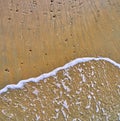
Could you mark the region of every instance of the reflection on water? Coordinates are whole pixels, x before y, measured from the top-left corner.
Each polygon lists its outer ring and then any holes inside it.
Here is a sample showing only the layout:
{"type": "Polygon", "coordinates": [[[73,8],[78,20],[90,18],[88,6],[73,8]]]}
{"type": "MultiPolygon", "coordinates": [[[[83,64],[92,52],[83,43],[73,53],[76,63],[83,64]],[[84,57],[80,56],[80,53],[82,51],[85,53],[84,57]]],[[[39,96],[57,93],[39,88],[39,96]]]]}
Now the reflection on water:
{"type": "Polygon", "coordinates": [[[40,81],[36,83],[30,82],[25,85],[23,89],[10,90],[0,95],[0,121],[57,121],[95,121],[115,121],[120,120],[120,69],[116,67],[112,64],[103,60],[96,61],[92,60],[92,61],[80,63],[74,66],[60,71],[55,75],[40,81]]]}

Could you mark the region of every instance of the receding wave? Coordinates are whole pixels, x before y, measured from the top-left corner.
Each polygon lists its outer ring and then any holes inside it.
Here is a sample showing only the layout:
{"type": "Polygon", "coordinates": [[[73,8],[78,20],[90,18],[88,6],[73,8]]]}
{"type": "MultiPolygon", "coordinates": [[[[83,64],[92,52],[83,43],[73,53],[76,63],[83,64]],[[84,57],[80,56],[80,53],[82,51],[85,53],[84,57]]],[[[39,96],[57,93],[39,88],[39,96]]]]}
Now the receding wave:
{"type": "Polygon", "coordinates": [[[12,84],[8,85],[2,89],[0,90],[0,94],[7,91],[9,89],[14,89],[23,88],[24,85],[28,82],[37,82],[44,79],[49,77],[52,76],[56,75],[57,72],[61,70],[69,68],[79,63],[87,62],[93,60],[98,61],[99,60],[103,60],[109,62],[114,65],[118,67],[119,68],[120,68],[120,64],[119,64],[112,60],[108,58],[97,58],[91,57],[93,58],[87,57],[85,58],[78,58],[68,63],[62,67],[57,68],[54,70],[48,73],[43,74],[38,77],[34,78],[30,78],[25,80],[21,80],[18,84],[12,84]]]}
{"type": "Polygon", "coordinates": [[[106,121],[120,120],[120,65],[114,61],[108,58],[98,57],[100,58],[89,57],[84,58],[78,58],[66,64],[62,67],[57,68],[51,72],[43,74],[38,77],[25,80],[21,80],[18,84],[12,84],[7,86],[0,90],[0,117],[1,121],[6,120],[18,120],[29,121],[27,120],[38,121],[56,121],[54,120],[61,121],[94,121],[99,120],[106,121]]]}

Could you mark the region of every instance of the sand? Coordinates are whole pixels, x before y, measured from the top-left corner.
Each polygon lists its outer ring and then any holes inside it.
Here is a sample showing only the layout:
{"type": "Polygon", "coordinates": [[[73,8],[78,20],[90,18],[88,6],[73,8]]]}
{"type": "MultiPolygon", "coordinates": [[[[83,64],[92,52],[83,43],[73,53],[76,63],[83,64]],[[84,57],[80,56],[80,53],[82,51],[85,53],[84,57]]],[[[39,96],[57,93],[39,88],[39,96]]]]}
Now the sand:
{"type": "Polygon", "coordinates": [[[25,84],[25,86],[21,89],[12,90],[8,90],[7,92],[0,95],[0,120],[3,121],[17,121],[15,120],[22,121],[78,121],[97,121],[95,120],[104,121],[115,121],[120,120],[120,69],[111,63],[107,62],[108,61],[100,60],[96,61],[92,60],[87,62],[79,63],[71,67],[58,71],[56,75],[48,77],[36,83],[31,82],[25,84]]]}
{"type": "MultiPolygon", "coordinates": [[[[49,72],[54,69],[67,63],[75,58],[88,57],[96,57],[100,56],[104,57],[108,57],[117,62],[120,63],[120,54],[119,56],[120,48],[120,0],[50,0],[27,0],[23,1],[17,0],[14,1],[2,0],[0,2],[0,54],[1,52],[0,61],[0,89],[9,84],[18,83],[20,80],[38,76],[44,73],[49,72]]],[[[118,84],[119,86],[120,70],[110,63],[98,61],[100,62],[92,62],[95,67],[95,77],[91,77],[88,82],[81,86],[84,90],[83,95],[75,94],[82,79],[76,79],[76,83],[69,83],[69,80],[67,76],[67,82],[73,92],[70,92],[71,100],[65,95],[67,94],[63,88],[60,89],[55,87],[56,80],[52,77],[48,79],[47,84],[42,81],[39,83],[30,83],[22,90],[13,90],[2,95],[0,95],[0,121],[9,120],[27,120],[40,120],[39,118],[44,121],[48,119],[55,120],[55,115],[59,115],[55,112],[60,112],[58,120],[78,121],[80,120],[92,120],[93,116],[95,121],[99,118],[99,120],[107,120],[109,117],[111,121],[118,120],[120,112],[119,102],[120,98],[118,84]],[[90,96],[88,96],[89,90],[92,90],[97,100],[92,96],[92,101],[90,109],[86,110],[86,107],[90,100],[90,96]],[[52,104],[56,95],[60,95],[60,93],[64,93],[61,97],[62,102],[59,104],[52,104]],[[97,86],[93,90],[89,88],[92,80],[96,80],[97,86]],[[82,105],[82,111],[80,114],[80,101],[77,106],[75,103],[83,96],[82,105]],[[37,88],[41,93],[36,96],[37,92],[31,93],[37,88]],[[71,106],[69,110],[64,107],[66,107],[66,103],[71,106]],[[105,66],[105,70],[101,68],[101,62],[105,66]],[[54,89],[59,92],[55,95],[54,89]],[[42,108],[45,104],[45,112],[42,108]],[[100,90],[97,96],[97,89],[100,90]],[[106,75],[103,70],[107,71],[106,75]],[[99,108],[99,112],[95,111],[99,108]],[[65,113],[68,115],[65,118],[65,113]],[[107,84],[108,88],[105,88],[107,84]],[[37,102],[39,98],[40,102],[37,102]],[[99,104],[101,101],[101,107],[99,104]],[[46,116],[43,114],[46,112],[46,116]],[[44,96],[48,98],[47,100],[44,96]]],[[[61,70],[58,75],[59,79],[58,78],[59,83],[62,83],[61,79],[65,79],[65,78],[61,70]]],[[[71,76],[72,80],[77,77],[77,72],[71,76]]],[[[84,67],[88,68],[92,65],[89,63],[84,67]]],[[[85,76],[89,75],[88,69],[85,76]]]]}
{"type": "Polygon", "coordinates": [[[48,0],[26,1],[20,1],[18,0],[14,1],[2,0],[0,3],[0,53],[1,53],[0,60],[0,88],[2,88],[6,85],[12,83],[16,83],[23,79],[37,76],[43,73],[48,72],[59,66],[61,66],[73,59],[80,57],[95,57],[99,56],[108,57],[120,63],[120,58],[119,54],[120,50],[120,14],[119,7],[120,3],[119,0],[110,0],[112,1],[104,0],[84,0],[78,1],[80,0],[72,1],[74,0],[66,1],[62,1],[58,0],[52,2],[48,0]]]}

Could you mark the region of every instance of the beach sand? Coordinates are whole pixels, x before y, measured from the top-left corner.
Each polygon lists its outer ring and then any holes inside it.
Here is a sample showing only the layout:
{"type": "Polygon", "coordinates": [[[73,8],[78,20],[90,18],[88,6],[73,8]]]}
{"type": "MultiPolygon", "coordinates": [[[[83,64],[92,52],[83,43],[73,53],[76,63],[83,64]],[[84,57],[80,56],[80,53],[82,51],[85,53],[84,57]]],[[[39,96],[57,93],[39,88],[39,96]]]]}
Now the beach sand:
{"type": "MultiPolygon", "coordinates": [[[[17,84],[20,80],[38,76],[44,73],[49,72],[58,67],[63,65],[76,58],[89,57],[99,57],[97,56],[107,57],[119,63],[120,63],[120,6],[120,0],[52,0],[28,0],[22,1],[18,0],[12,1],[4,0],[0,0],[0,54],[1,52],[0,61],[0,89],[9,84],[17,84]]],[[[51,76],[47,84],[42,81],[37,85],[37,83],[31,83],[27,84],[23,90],[11,90],[10,92],[0,95],[0,113],[1,121],[8,120],[11,116],[11,120],[17,120],[13,117],[18,117],[19,121],[22,115],[22,121],[27,113],[22,114],[23,110],[32,116],[25,120],[34,119],[37,117],[39,121],[39,116],[43,117],[41,121],[53,117],[54,112],[56,108],[54,104],[51,104],[54,98],[53,97],[61,94],[55,94],[54,96],[53,89],[56,88],[54,85],[55,80],[51,76]],[[47,96],[47,102],[48,104],[46,108],[48,116],[44,117],[44,112],[41,112],[35,117],[34,112],[32,108],[33,102],[32,102],[35,98],[34,108],[39,112],[38,105],[42,108],[43,100],[42,94],[47,96]],[[36,101],[36,96],[31,93],[33,91],[32,86],[35,88],[41,85],[43,86],[39,89],[40,95],[37,97],[41,98],[40,103],[36,101]],[[28,104],[24,99],[27,93],[28,95],[28,104]],[[14,106],[18,107],[18,114],[14,106]],[[5,103],[5,97],[12,101],[6,100],[5,103]],[[26,105],[26,110],[22,105],[26,105]],[[28,112],[34,113],[33,115],[28,112]],[[7,110],[9,106],[12,106],[7,110]],[[5,110],[2,112],[3,108],[5,110]],[[14,101],[18,100],[18,102],[14,101]],[[14,110],[16,113],[15,115],[14,110]]],[[[96,73],[94,78],[90,78],[89,81],[96,80],[98,89],[100,86],[100,95],[97,95],[96,89],[92,92],[96,95],[97,101],[100,101],[100,96],[102,105],[106,109],[98,108],[101,110],[109,111],[104,114],[103,118],[107,118],[108,114],[114,118],[112,119],[117,119],[120,112],[119,102],[120,98],[119,93],[115,91],[120,89],[115,86],[119,83],[120,73],[120,69],[111,64],[105,62],[105,70],[107,70],[107,74],[103,73],[103,69],[100,68],[104,62],[99,61],[98,63],[94,62],[95,70],[96,73]],[[104,85],[108,85],[103,80],[109,80],[108,88],[105,86],[101,87],[100,80],[104,85]],[[100,66],[99,68],[96,66],[100,66]],[[111,98],[108,96],[112,96],[111,98]],[[109,106],[113,104],[113,106],[109,106]]],[[[64,120],[72,121],[71,120],[77,117],[87,121],[91,118],[92,113],[96,115],[95,120],[102,115],[105,111],[96,114],[95,106],[100,102],[95,102],[95,100],[92,96],[93,103],[92,107],[94,110],[90,108],[89,112],[84,112],[84,114],[76,113],[79,107],[73,104],[73,106],[69,111],[63,107],[58,106],[61,113],[59,119],[60,121],[64,120]],[[64,109],[70,119],[68,120],[64,116],[64,109]],[[88,114],[88,119],[84,116],[88,114]]],[[[84,88],[83,97],[82,103],[83,103],[82,111],[86,111],[85,106],[87,105],[88,101],[87,97],[89,92],[87,90],[88,88],[86,83],[82,88],[84,88]]],[[[65,94],[61,99],[65,99],[70,104],[71,102],[75,103],[75,99],[79,98],[76,92],[71,92],[70,96],[75,95],[71,99],[70,103],[65,94]]],[[[76,86],[80,84],[80,79],[76,80],[75,84],[70,83],[71,89],[73,91],[77,91],[76,86]]],[[[63,74],[59,74],[59,83],[63,77],[65,78],[63,74]]],[[[75,76],[71,75],[72,81],[77,75],[77,71],[75,76]]],[[[90,68],[91,64],[87,64],[86,68],[90,68]]],[[[57,91],[60,93],[60,90],[65,91],[61,89],[57,91]]],[[[62,100],[61,105],[65,102],[62,100]]],[[[86,70],[87,75],[88,74],[88,70],[86,70]]],[[[51,121],[56,119],[50,119],[51,121]]],[[[75,121],[79,121],[77,118],[75,121]]],[[[80,98],[83,96],[81,94],[80,98]]]]}
{"type": "Polygon", "coordinates": [[[23,79],[37,76],[43,73],[48,72],[59,66],[62,66],[66,63],[76,58],[85,57],[95,57],[99,56],[108,57],[120,63],[120,54],[119,56],[120,48],[120,14],[119,7],[120,3],[119,0],[110,0],[112,1],[104,0],[96,0],[98,1],[90,0],[75,0],[65,1],[56,0],[52,2],[48,0],[44,1],[43,0],[29,1],[20,1],[18,0],[14,1],[2,0],[0,3],[0,53],[1,53],[0,60],[0,88],[2,88],[6,85],[12,83],[16,83],[23,79]]]}
{"type": "Polygon", "coordinates": [[[10,88],[7,92],[0,95],[0,120],[3,121],[9,121],[7,120],[14,121],[51,121],[94,121],[98,120],[103,121],[115,121],[120,120],[120,64],[119,68],[109,62],[102,60],[94,61],[96,60],[91,60],[91,61],[79,63],[71,67],[58,71],[54,76],[50,76],[36,83],[32,82],[26,83],[22,89],[10,90],[10,88]]]}

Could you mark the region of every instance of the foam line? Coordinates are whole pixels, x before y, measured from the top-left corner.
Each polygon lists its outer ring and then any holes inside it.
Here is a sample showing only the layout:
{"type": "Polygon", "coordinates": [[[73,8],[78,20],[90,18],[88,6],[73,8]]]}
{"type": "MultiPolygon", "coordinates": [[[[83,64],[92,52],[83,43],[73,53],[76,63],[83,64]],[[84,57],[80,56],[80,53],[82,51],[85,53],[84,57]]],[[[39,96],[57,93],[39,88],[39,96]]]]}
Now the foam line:
{"type": "Polygon", "coordinates": [[[119,68],[120,68],[120,64],[114,61],[109,58],[101,57],[96,58],[94,57],[87,57],[83,58],[78,58],[68,63],[61,67],[59,67],[48,73],[45,73],[37,77],[33,78],[31,78],[24,80],[19,81],[17,84],[11,84],[6,86],[2,89],[0,90],[0,94],[1,94],[8,91],[8,89],[18,89],[23,88],[26,83],[31,82],[39,82],[39,81],[49,77],[52,76],[56,75],[58,71],[69,68],[79,63],[87,62],[90,61],[95,60],[96,61],[103,60],[109,62],[115,66],[119,68]]]}

